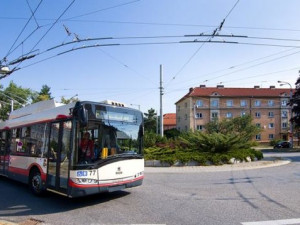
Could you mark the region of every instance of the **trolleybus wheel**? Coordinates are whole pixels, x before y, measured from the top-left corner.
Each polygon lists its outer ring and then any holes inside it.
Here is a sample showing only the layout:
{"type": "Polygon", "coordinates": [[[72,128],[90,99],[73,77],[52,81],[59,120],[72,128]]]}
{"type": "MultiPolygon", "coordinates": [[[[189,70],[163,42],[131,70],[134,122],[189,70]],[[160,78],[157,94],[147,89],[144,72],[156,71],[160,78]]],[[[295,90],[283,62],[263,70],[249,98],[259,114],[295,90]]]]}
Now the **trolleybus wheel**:
{"type": "Polygon", "coordinates": [[[41,175],[39,171],[36,169],[31,172],[30,177],[29,183],[31,191],[36,195],[40,196],[44,193],[44,189],[42,183],[41,175]]]}

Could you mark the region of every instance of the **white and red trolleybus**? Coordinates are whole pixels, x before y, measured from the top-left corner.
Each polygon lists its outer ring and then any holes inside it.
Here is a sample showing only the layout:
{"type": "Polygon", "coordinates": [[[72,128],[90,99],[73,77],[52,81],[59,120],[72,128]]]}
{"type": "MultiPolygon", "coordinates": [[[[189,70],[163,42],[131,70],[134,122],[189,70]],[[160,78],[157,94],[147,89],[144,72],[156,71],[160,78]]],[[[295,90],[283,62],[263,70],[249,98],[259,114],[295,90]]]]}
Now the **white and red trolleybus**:
{"type": "Polygon", "coordinates": [[[12,112],[7,120],[0,123],[0,174],[24,183],[28,183],[33,193],[38,195],[47,190],[59,193],[69,197],[76,197],[105,192],[109,192],[141,185],[144,177],[143,140],[143,117],[141,111],[125,107],[121,104],[112,102],[104,102],[100,103],[84,101],[64,105],[56,103],[52,100],[48,100],[30,105],[12,112]],[[81,140],[88,131],[93,148],[93,155],[89,161],[82,157],[81,140]]]}

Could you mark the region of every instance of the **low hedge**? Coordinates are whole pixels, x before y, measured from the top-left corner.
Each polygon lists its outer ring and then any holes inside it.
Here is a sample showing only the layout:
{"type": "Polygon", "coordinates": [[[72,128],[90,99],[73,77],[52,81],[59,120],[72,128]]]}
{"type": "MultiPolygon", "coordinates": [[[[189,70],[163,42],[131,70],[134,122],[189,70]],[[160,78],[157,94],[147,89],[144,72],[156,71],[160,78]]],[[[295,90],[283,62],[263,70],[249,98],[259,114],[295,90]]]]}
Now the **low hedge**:
{"type": "Polygon", "coordinates": [[[241,161],[246,161],[249,156],[253,162],[254,159],[260,160],[263,158],[263,154],[259,151],[252,149],[242,149],[232,150],[228,152],[224,153],[200,152],[199,151],[185,150],[177,148],[172,149],[167,147],[151,147],[149,148],[145,148],[145,160],[159,160],[163,162],[166,162],[172,165],[177,161],[179,161],[182,163],[186,163],[192,161],[196,161],[202,165],[206,165],[211,163],[214,165],[218,165],[227,164],[231,158],[234,158],[241,161]]]}

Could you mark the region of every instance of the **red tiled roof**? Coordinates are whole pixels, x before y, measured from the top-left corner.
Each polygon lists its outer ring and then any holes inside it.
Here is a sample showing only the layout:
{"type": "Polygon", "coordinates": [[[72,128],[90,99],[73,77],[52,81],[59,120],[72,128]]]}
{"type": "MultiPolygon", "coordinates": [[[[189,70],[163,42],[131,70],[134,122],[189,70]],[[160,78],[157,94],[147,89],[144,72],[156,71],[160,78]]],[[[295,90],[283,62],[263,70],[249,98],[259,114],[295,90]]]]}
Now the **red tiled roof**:
{"type": "Polygon", "coordinates": [[[168,114],[164,114],[163,117],[163,124],[166,125],[176,125],[176,113],[166,113],[168,114]]]}
{"type": "Polygon", "coordinates": [[[191,88],[189,93],[188,93],[178,101],[175,104],[188,97],[203,97],[214,96],[215,93],[220,96],[237,97],[279,97],[284,95],[285,93],[288,97],[290,94],[290,89],[276,88],[231,88],[203,87],[197,87],[195,88],[191,88]]]}

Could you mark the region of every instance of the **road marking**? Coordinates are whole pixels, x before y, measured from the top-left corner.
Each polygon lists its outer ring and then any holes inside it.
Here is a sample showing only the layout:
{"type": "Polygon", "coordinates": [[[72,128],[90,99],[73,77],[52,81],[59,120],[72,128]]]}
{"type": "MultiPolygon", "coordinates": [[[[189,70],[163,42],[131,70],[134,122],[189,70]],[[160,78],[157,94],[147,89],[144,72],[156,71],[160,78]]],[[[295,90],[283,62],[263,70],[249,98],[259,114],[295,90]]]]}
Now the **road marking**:
{"type": "Polygon", "coordinates": [[[287,225],[296,224],[300,224],[300,218],[296,218],[294,219],[278,220],[269,221],[265,221],[249,222],[243,222],[240,224],[245,225],[287,225]]]}

